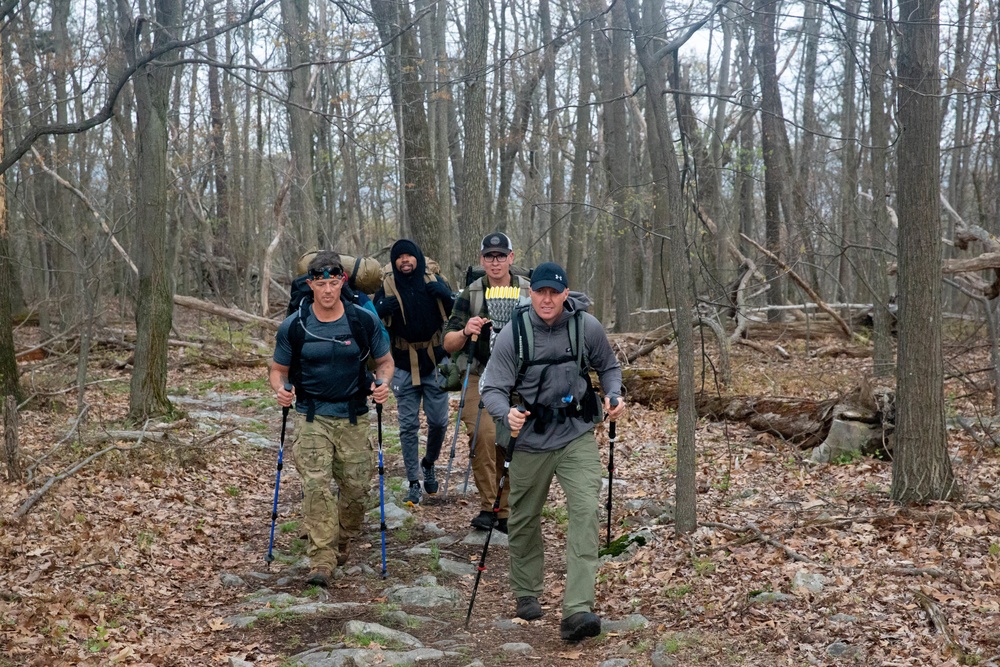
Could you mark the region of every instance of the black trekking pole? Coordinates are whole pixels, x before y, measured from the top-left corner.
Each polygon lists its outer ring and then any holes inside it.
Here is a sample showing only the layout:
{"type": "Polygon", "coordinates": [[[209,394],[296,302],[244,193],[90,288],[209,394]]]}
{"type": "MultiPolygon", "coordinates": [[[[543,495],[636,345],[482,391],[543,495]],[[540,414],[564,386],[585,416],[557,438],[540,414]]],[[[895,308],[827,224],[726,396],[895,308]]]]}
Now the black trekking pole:
{"type": "Polygon", "coordinates": [[[475,453],[478,437],[478,430],[482,413],[484,406],[481,399],[479,402],[475,424],[473,438],[470,447],[469,459],[468,461],[463,484],[463,495],[467,495],[468,491],[468,484],[472,463],[475,453]]]}
{"type": "MultiPolygon", "coordinates": [[[[607,520],[607,545],[610,546],[611,540],[612,500],[612,491],[614,467],[614,447],[616,439],[616,419],[611,419],[609,427],[608,490],[608,496],[606,504],[607,520]]],[[[616,407],[619,401],[617,397],[609,399],[612,407],[616,407]]]]}
{"type": "Polygon", "coordinates": [[[447,467],[443,494],[441,498],[446,498],[448,493],[451,470],[456,453],[457,441],[459,434],[461,423],[461,416],[464,408],[470,373],[473,362],[472,356],[475,345],[478,338],[478,334],[473,334],[467,344],[467,368],[463,382],[458,411],[456,418],[456,424],[447,467]]]}
{"type": "MultiPolygon", "coordinates": [[[[511,434],[505,457],[503,473],[498,484],[498,492],[492,510],[493,514],[490,528],[487,534],[477,569],[475,581],[465,622],[465,629],[468,627],[482,573],[486,570],[485,565],[488,549],[493,531],[498,522],[498,516],[502,494],[509,471],[510,464],[520,430],[513,430],[511,434]]],[[[518,411],[523,413],[525,409],[519,406],[518,411]]]]}
{"type": "MultiPolygon", "coordinates": [[[[378,446],[378,461],[380,504],[381,557],[381,576],[384,580],[387,576],[386,545],[386,529],[384,495],[384,475],[383,452],[383,438],[382,421],[383,405],[376,402],[378,446]]],[[[382,386],[383,380],[379,379],[375,381],[376,386],[382,386]]]]}
{"type": "MultiPolygon", "coordinates": [[[[277,466],[273,504],[268,551],[265,560],[269,570],[270,564],[274,559],[273,549],[275,525],[277,517],[278,502],[280,482],[280,478],[283,465],[283,453],[286,429],[287,419],[290,407],[282,407],[282,418],[277,466]]],[[[287,383],[283,385],[286,391],[292,391],[292,385],[287,383]]]]}

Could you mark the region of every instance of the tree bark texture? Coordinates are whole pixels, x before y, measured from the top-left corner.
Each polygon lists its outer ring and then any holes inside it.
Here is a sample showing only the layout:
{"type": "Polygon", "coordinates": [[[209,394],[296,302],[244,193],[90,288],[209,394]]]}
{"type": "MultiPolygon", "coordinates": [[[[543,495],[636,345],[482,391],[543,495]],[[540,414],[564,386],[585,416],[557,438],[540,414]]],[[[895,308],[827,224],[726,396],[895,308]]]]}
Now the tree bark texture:
{"type": "Polygon", "coordinates": [[[897,435],[890,495],[897,502],[923,502],[954,497],[957,490],[947,450],[943,391],[941,254],[940,231],[940,116],[938,59],[939,1],[903,0],[899,6],[896,92],[900,135],[897,143],[899,235],[898,319],[899,335],[896,381],[898,394],[897,435]]]}
{"type": "Polygon", "coordinates": [[[430,135],[424,100],[424,89],[420,74],[420,53],[406,0],[371,0],[374,18],[385,47],[385,61],[394,103],[397,109],[397,129],[401,138],[404,198],[413,239],[427,256],[436,258],[443,254],[447,229],[439,214],[439,205],[434,162],[431,150],[430,135]]]}
{"type": "Polygon", "coordinates": [[[654,51],[662,24],[662,3],[658,0],[643,0],[641,15],[637,0],[628,0],[627,8],[638,60],[646,77],[647,87],[646,99],[654,122],[649,127],[649,151],[656,193],[653,228],[667,231],[670,257],[669,266],[672,301],[676,315],[678,370],[678,396],[677,461],[675,525],[679,532],[691,532],[697,527],[695,432],[696,420],[694,383],[692,294],[693,289],[684,232],[684,208],[680,186],[680,176],[673,144],[666,101],[664,61],[677,54],[658,53],[654,51]]]}
{"type": "MultiPolygon", "coordinates": [[[[174,245],[176,222],[168,213],[167,191],[168,179],[167,159],[169,96],[173,72],[170,61],[177,58],[177,51],[171,51],[156,62],[141,66],[133,81],[137,118],[137,152],[133,177],[136,196],[136,245],[134,253],[139,272],[135,309],[137,337],[135,363],[131,380],[129,418],[141,422],[151,417],[167,414],[171,409],[166,390],[168,339],[172,322],[173,294],[172,275],[175,252],[174,245]]],[[[181,4],[179,0],[157,0],[155,22],[151,22],[153,49],[171,39],[180,30],[181,4]]],[[[130,7],[125,0],[118,0],[122,31],[127,51],[134,58],[140,47],[136,26],[130,15],[130,7]]]]}
{"type": "MultiPolygon", "coordinates": [[[[756,41],[754,52],[761,92],[761,145],[765,170],[764,179],[765,235],[767,248],[778,258],[782,258],[780,208],[784,178],[783,174],[781,132],[782,116],[776,64],[775,37],[777,4],[774,0],[755,0],[753,18],[756,41]]],[[[775,261],[766,261],[763,267],[770,285],[767,295],[769,305],[781,305],[784,301],[784,284],[775,261]]],[[[780,316],[778,311],[771,311],[768,316],[777,320],[780,316]]]]}
{"type": "Polygon", "coordinates": [[[4,402],[3,416],[4,428],[4,455],[7,472],[7,481],[12,483],[21,482],[23,475],[20,459],[19,442],[19,417],[17,409],[17,399],[12,395],[6,395],[4,402]]]}

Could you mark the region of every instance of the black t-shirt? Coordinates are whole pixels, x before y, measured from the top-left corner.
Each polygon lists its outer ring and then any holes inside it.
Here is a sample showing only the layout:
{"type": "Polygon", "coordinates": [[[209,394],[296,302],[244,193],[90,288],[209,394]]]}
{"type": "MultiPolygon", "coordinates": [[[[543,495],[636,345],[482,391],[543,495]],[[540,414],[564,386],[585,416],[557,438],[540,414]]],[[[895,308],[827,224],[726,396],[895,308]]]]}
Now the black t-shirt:
{"type": "MultiPolygon", "coordinates": [[[[303,343],[299,359],[302,371],[302,388],[314,400],[315,414],[324,416],[344,418],[350,417],[348,400],[357,392],[360,347],[353,338],[346,314],[331,322],[320,322],[313,316],[310,305],[303,338],[303,343]]],[[[292,347],[289,335],[291,327],[301,327],[298,311],[283,321],[277,333],[274,360],[278,365],[289,366],[292,362],[292,347]]],[[[390,349],[384,335],[376,335],[372,341],[371,357],[378,358],[388,353],[390,349]]],[[[377,320],[373,314],[363,308],[355,308],[359,317],[373,319],[367,328],[376,329],[377,320]]],[[[303,414],[308,413],[308,404],[302,396],[296,396],[296,411],[303,414]]]]}

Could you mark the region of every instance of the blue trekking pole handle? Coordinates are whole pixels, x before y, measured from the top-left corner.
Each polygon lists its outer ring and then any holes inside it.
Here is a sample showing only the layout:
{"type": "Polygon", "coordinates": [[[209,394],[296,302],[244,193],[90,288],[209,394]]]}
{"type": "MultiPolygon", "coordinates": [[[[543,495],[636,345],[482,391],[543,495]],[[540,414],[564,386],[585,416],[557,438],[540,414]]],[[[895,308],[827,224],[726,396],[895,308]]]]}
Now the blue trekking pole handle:
{"type": "MultiPolygon", "coordinates": [[[[386,547],[386,531],[384,495],[384,474],[383,451],[383,437],[382,424],[383,404],[376,402],[378,447],[378,461],[380,504],[381,557],[382,561],[381,576],[384,580],[387,576],[386,547]]],[[[378,379],[374,382],[377,387],[383,385],[383,380],[378,379]]]]}
{"type": "MultiPolygon", "coordinates": [[[[614,446],[616,439],[616,419],[611,419],[609,427],[609,448],[608,471],[608,496],[606,504],[607,522],[607,546],[611,543],[612,498],[612,491],[614,467],[614,446]]],[[[614,397],[610,399],[610,405],[615,408],[619,403],[618,397],[614,397]]]]}
{"type": "MultiPolygon", "coordinates": [[[[287,419],[290,408],[291,407],[287,406],[282,408],[282,419],[279,446],[279,451],[276,472],[276,478],[273,503],[268,551],[265,559],[268,568],[274,559],[273,552],[274,535],[277,512],[279,493],[281,472],[283,467],[283,451],[285,438],[287,419]]],[[[284,383],[284,389],[289,392],[293,389],[291,383],[284,383]]]]}

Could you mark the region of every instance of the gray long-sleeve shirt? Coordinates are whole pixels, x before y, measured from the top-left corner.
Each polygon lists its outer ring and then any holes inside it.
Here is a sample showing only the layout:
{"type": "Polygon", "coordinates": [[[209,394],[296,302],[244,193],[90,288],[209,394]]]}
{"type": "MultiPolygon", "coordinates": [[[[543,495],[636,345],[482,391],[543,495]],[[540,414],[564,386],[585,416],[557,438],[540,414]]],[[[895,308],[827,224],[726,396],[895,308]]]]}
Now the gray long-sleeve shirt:
{"type": "MultiPolygon", "coordinates": [[[[571,396],[576,400],[582,399],[588,382],[580,374],[575,358],[553,366],[539,365],[529,366],[522,383],[516,388],[525,405],[539,404],[553,408],[565,408],[564,397],[571,396]]],[[[509,324],[498,335],[488,364],[483,375],[482,401],[490,415],[507,423],[506,416],[511,406],[510,398],[519,368],[512,328],[509,324]]],[[[584,350],[591,368],[597,373],[604,393],[608,397],[621,396],[621,369],[600,321],[583,311],[584,350]]],[[[534,338],[534,360],[564,358],[571,355],[569,320],[586,304],[572,293],[565,303],[563,311],[553,326],[549,326],[532,310],[528,311],[534,338]]],[[[541,452],[559,449],[595,426],[580,419],[568,419],[561,423],[553,422],[546,425],[542,433],[536,433],[533,419],[529,417],[517,440],[517,450],[541,452]]]]}

